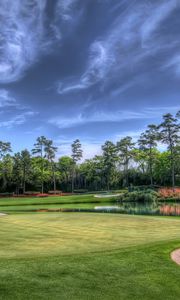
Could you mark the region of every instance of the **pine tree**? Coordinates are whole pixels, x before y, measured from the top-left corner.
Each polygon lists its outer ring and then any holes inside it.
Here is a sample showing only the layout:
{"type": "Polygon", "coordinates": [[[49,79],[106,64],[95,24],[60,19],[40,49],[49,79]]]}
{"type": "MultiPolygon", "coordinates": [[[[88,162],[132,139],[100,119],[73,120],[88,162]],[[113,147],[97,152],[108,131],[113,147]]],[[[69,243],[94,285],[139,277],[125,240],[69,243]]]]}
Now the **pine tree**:
{"type": "Polygon", "coordinates": [[[149,125],[147,130],[143,133],[142,133],[138,142],[140,149],[147,153],[148,157],[149,165],[150,181],[151,187],[153,184],[153,164],[155,157],[155,150],[157,146],[157,142],[159,138],[157,126],[152,124],[153,125],[149,125]]]}
{"type": "Polygon", "coordinates": [[[75,173],[76,165],[79,160],[81,160],[81,159],[83,155],[82,146],[79,140],[80,139],[76,139],[71,146],[72,150],[72,155],[71,155],[73,162],[72,179],[72,192],[74,191],[74,187],[75,173]]]}
{"type": "Polygon", "coordinates": [[[129,175],[128,177],[129,163],[131,159],[132,159],[134,154],[133,153],[134,148],[135,144],[132,140],[132,138],[128,136],[122,139],[118,142],[117,143],[117,147],[120,159],[120,162],[123,164],[124,168],[124,186],[128,186],[129,184],[129,175]]]}
{"type": "Polygon", "coordinates": [[[180,129],[180,124],[178,123],[179,111],[176,116],[178,117],[176,118],[174,118],[172,114],[168,113],[168,114],[163,115],[163,122],[159,125],[161,141],[168,146],[168,150],[170,151],[171,171],[172,183],[172,187],[176,186],[175,185],[175,164],[176,150],[176,146],[179,145],[180,141],[180,137],[179,133],[180,129]]]}
{"type": "Polygon", "coordinates": [[[45,151],[44,151],[47,141],[46,137],[42,136],[41,136],[39,137],[38,137],[36,141],[37,141],[34,145],[34,149],[32,150],[32,154],[36,154],[40,155],[41,161],[41,192],[43,195],[44,189],[44,177],[43,179],[44,171],[44,165],[45,151]]]}

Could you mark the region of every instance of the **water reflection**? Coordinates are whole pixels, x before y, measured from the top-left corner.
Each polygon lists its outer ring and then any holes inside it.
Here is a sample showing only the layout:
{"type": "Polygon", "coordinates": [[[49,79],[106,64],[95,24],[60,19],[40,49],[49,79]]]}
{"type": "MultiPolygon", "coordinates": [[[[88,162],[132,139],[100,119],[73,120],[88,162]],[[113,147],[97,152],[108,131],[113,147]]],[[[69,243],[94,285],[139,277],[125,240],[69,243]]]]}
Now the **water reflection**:
{"type": "Polygon", "coordinates": [[[127,202],[125,203],[115,204],[110,206],[110,205],[105,204],[105,203],[99,206],[94,207],[95,211],[108,212],[113,212],[130,214],[151,215],[157,215],[176,216],[180,216],[180,204],[176,203],[177,202],[165,203],[167,202],[161,203],[158,202],[154,203],[147,203],[131,202],[127,202]]]}
{"type": "Polygon", "coordinates": [[[151,203],[147,202],[143,203],[137,202],[119,202],[115,201],[113,202],[91,203],[67,204],[47,205],[38,205],[38,209],[36,206],[16,207],[11,207],[4,210],[4,212],[8,213],[15,212],[25,213],[30,212],[84,212],[109,213],[133,214],[138,215],[153,215],[176,216],[180,216],[180,202],[156,202],[151,203]]]}

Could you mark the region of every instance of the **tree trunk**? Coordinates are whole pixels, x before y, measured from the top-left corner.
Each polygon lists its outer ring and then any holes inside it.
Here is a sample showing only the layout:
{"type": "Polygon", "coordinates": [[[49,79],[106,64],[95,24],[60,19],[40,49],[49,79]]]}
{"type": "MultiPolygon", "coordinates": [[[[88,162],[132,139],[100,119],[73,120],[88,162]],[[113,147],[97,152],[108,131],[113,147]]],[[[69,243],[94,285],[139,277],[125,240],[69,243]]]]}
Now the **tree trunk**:
{"type": "Polygon", "coordinates": [[[175,186],[175,167],[174,163],[173,150],[171,146],[171,165],[172,179],[172,185],[173,189],[175,186]]]}
{"type": "Polygon", "coordinates": [[[23,194],[25,194],[26,190],[26,183],[24,179],[23,184],[23,194]]]}
{"type": "Polygon", "coordinates": [[[43,151],[41,146],[41,192],[43,195],[44,191],[44,183],[43,178],[44,168],[43,155],[43,151]]]}
{"type": "Polygon", "coordinates": [[[150,185],[153,186],[153,177],[152,164],[152,150],[150,147],[150,158],[149,162],[150,174],[150,185]]]}
{"type": "Polygon", "coordinates": [[[26,174],[25,170],[25,166],[23,169],[23,194],[25,194],[26,188],[26,178],[25,180],[26,175],[25,172],[26,174]]]}
{"type": "Polygon", "coordinates": [[[55,162],[51,161],[52,169],[53,185],[53,187],[54,193],[56,190],[56,176],[55,172],[54,163],[55,162]]]}
{"type": "Polygon", "coordinates": [[[74,191],[74,179],[75,171],[73,167],[72,176],[72,194],[74,191]]]}

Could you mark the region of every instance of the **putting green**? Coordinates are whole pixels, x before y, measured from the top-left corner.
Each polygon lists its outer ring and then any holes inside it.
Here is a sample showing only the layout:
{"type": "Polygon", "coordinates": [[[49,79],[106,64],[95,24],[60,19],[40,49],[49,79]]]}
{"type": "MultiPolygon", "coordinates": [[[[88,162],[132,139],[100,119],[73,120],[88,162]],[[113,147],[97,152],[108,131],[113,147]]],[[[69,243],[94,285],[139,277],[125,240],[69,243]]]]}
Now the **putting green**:
{"type": "Polygon", "coordinates": [[[86,254],[89,252],[106,251],[140,245],[151,244],[156,242],[176,240],[180,239],[180,220],[174,218],[120,215],[110,214],[64,213],[36,213],[32,214],[21,214],[4,216],[0,218],[0,241],[1,245],[0,250],[0,256],[1,258],[46,256],[51,255],[86,254]]]}

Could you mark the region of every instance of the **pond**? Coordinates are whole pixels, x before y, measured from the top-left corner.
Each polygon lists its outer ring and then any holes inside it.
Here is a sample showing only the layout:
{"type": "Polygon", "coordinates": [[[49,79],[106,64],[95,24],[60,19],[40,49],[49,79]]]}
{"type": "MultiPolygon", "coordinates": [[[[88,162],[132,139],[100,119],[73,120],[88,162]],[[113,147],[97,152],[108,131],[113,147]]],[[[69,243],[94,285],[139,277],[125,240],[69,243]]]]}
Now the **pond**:
{"type": "Polygon", "coordinates": [[[97,211],[110,212],[123,213],[125,214],[154,215],[177,216],[180,216],[180,202],[169,202],[163,201],[165,202],[159,202],[151,203],[145,202],[147,203],[133,202],[114,203],[114,205],[108,203],[108,205],[104,203],[103,205],[98,205],[93,208],[97,211]]]}
{"type": "Polygon", "coordinates": [[[112,202],[89,203],[69,204],[58,204],[48,205],[44,204],[38,205],[33,205],[4,207],[3,211],[8,213],[13,212],[84,212],[107,213],[116,213],[127,214],[148,215],[153,215],[176,216],[180,216],[180,202],[171,201],[171,202],[166,201],[162,202],[149,203],[149,202],[144,203],[136,202],[124,202],[120,203],[116,201],[112,202]]]}

